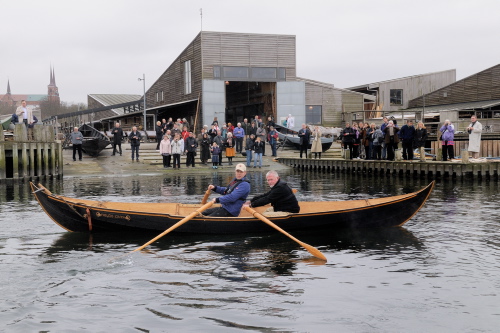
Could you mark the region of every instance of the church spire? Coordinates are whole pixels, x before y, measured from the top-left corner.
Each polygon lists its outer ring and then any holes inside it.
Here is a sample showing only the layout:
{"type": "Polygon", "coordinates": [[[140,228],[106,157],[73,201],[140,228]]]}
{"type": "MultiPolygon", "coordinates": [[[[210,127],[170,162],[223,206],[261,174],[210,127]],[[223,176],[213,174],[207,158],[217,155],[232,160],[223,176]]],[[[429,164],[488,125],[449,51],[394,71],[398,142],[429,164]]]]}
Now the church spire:
{"type": "Polygon", "coordinates": [[[9,79],[8,81],[7,90],[7,94],[10,95],[11,94],[10,81],[9,79]]]}
{"type": "Polygon", "coordinates": [[[56,86],[55,75],[54,67],[52,67],[52,75],[53,85],[56,86]]]}

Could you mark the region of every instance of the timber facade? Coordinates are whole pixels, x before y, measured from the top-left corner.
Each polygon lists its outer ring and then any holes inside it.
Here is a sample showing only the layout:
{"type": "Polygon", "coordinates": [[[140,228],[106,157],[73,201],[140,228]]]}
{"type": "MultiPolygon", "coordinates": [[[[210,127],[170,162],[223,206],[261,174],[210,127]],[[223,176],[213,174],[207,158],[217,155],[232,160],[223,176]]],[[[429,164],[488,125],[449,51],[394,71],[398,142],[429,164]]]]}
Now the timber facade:
{"type": "Polygon", "coordinates": [[[215,118],[221,123],[228,122],[235,124],[246,118],[251,119],[257,115],[262,118],[273,117],[277,123],[285,119],[288,114],[293,114],[297,127],[304,122],[338,127],[341,123],[343,110],[361,110],[364,102],[363,94],[336,88],[331,84],[296,77],[296,36],[289,35],[257,34],[201,31],[195,38],[181,53],[146,92],[147,108],[148,114],[154,114],[158,120],[165,118],[187,118],[189,124],[195,124],[195,131],[205,125],[210,125],[215,118]]]}

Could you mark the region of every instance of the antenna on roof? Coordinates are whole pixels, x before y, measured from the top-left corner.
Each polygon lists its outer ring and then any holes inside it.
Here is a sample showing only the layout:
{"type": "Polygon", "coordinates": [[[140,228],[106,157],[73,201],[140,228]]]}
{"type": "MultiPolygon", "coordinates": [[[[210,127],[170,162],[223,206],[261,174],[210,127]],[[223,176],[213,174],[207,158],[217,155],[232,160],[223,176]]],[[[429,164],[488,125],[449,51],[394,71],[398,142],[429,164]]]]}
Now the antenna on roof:
{"type": "Polygon", "coordinates": [[[202,8],[200,8],[200,14],[201,26],[201,30],[199,31],[203,31],[203,17],[202,8]]]}

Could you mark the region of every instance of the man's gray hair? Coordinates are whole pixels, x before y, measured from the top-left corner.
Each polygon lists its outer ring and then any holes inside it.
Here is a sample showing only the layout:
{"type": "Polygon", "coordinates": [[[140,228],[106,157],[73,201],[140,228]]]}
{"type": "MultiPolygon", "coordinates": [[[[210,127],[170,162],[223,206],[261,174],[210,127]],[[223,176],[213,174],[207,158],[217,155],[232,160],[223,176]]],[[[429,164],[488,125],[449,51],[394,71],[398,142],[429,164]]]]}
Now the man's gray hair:
{"type": "Polygon", "coordinates": [[[266,173],[266,177],[271,175],[276,177],[280,177],[279,176],[278,172],[274,170],[271,170],[266,173]]]}

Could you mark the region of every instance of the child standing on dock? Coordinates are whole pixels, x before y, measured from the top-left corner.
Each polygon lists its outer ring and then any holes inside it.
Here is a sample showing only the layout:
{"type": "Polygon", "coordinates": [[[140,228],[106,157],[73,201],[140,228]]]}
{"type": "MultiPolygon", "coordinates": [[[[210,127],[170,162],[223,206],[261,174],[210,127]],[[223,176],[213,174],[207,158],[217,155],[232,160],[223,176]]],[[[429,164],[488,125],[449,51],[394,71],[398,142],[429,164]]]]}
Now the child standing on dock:
{"type": "Polygon", "coordinates": [[[219,160],[220,148],[215,141],[214,143],[213,141],[212,147],[210,148],[212,155],[212,161],[213,165],[212,167],[213,169],[217,169],[218,168],[219,160]]]}

